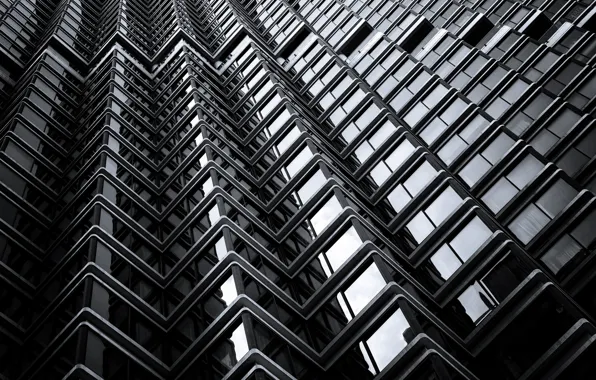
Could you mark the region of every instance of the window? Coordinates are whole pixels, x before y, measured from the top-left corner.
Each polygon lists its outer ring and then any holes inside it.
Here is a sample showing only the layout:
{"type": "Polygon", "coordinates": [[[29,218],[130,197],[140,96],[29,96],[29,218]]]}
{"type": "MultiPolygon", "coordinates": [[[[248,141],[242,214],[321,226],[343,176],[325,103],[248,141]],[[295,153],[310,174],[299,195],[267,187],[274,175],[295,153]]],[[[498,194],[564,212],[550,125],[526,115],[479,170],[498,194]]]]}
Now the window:
{"type": "Polygon", "coordinates": [[[263,68],[262,68],[257,71],[251,77],[244,81],[244,83],[240,85],[240,86],[237,91],[238,95],[243,95],[249,92],[267,73],[267,71],[263,68]]]}
{"type": "Polygon", "coordinates": [[[256,113],[255,112],[255,116],[260,117],[260,120],[266,118],[269,114],[281,101],[282,100],[280,96],[276,93],[275,95],[267,100],[261,110],[256,113]]]}
{"type": "MultiPolygon", "coordinates": [[[[475,280],[471,281],[469,285],[451,304],[460,303],[469,321],[462,320],[466,326],[458,324],[457,329],[460,336],[465,337],[493,310],[510,295],[519,284],[526,279],[533,267],[527,265],[516,255],[511,252],[507,252],[503,257],[499,258],[497,262],[483,268],[477,276],[475,280]]],[[[461,307],[453,306],[453,310],[461,310],[461,307]]]]}
{"type": "Polygon", "coordinates": [[[560,179],[537,200],[526,207],[508,226],[511,231],[519,238],[522,243],[527,244],[561,211],[565,208],[578,193],[571,185],[567,184],[564,180],[560,179]]]}
{"type": "MultiPolygon", "coordinates": [[[[324,70],[328,63],[332,60],[332,56],[325,52],[318,57],[310,67],[305,70],[302,74],[301,78],[302,82],[306,84],[310,83],[312,79],[324,70]]],[[[328,69],[324,71],[319,83],[313,83],[313,87],[309,91],[312,96],[316,96],[322,89],[321,87],[328,85],[331,80],[335,78],[340,69],[339,65],[332,64],[328,69]]]]}
{"type": "Polygon", "coordinates": [[[421,71],[411,82],[399,91],[396,94],[393,98],[389,103],[398,114],[406,104],[423,88],[427,85],[427,83],[431,77],[431,75],[425,71],[421,71]]]}
{"type": "Polygon", "coordinates": [[[491,22],[496,23],[501,19],[506,12],[510,9],[513,4],[512,2],[505,0],[505,1],[501,3],[495,8],[490,11],[488,16],[491,22]]]}
{"type": "Polygon", "coordinates": [[[424,12],[424,17],[432,21],[433,25],[437,28],[447,27],[446,22],[459,10],[459,4],[455,2],[448,2],[447,7],[443,7],[444,3],[440,1],[436,1],[433,5],[424,12]]]}
{"type": "Polygon", "coordinates": [[[440,224],[461,204],[462,199],[450,186],[438,196],[435,199],[425,210],[418,212],[406,226],[409,231],[418,243],[422,243],[434,230],[440,224]]]}
{"type": "MultiPolygon", "coordinates": [[[[383,39],[375,45],[358,63],[354,68],[358,73],[362,75],[373,63],[387,48],[390,45],[387,41],[383,39]]],[[[391,54],[395,54],[397,56],[401,55],[395,49],[391,54]]]]}
{"type": "Polygon", "coordinates": [[[475,282],[467,288],[458,298],[458,300],[464,308],[466,313],[474,323],[478,324],[489,312],[497,306],[497,301],[492,296],[487,288],[480,282],[475,282]]]}
{"type": "Polygon", "coordinates": [[[381,111],[375,103],[371,103],[365,109],[360,116],[356,117],[352,122],[348,123],[345,129],[341,133],[341,137],[345,140],[346,144],[351,143],[359,134],[361,132],[366,129],[381,111]]]}
{"type": "MultiPolygon", "coordinates": [[[[438,155],[448,166],[470,145],[479,137],[489,124],[489,121],[480,115],[476,115],[472,119],[468,121],[462,129],[448,140],[446,144],[439,150],[438,155]]],[[[432,133],[427,133],[429,140],[432,140],[432,133]]]]}
{"type": "Polygon", "coordinates": [[[467,103],[459,98],[455,98],[441,113],[432,119],[429,124],[424,127],[418,134],[429,146],[444,132],[445,132],[454,121],[459,118],[467,107],[467,103]]]}
{"type": "Polygon", "coordinates": [[[297,194],[302,205],[306,203],[323,185],[326,181],[326,178],[323,173],[319,170],[318,170],[297,190],[297,194]]]}
{"type": "Polygon", "coordinates": [[[334,110],[329,117],[329,119],[333,125],[338,126],[356,107],[365,97],[365,93],[359,88],[346,98],[341,104],[341,105],[334,110]]]}
{"type": "Polygon", "coordinates": [[[333,31],[337,29],[338,25],[344,21],[349,14],[346,10],[342,10],[336,13],[340,8],[338,4],[332,4],[322,16],[315,22],[313,26],[319,33],[323,38],[328,39],[330,35],[333,31]]]}
{"type": "Polygon", "coordinates": [[[401,211],[410,201],[412,199],[418,195],[422,189],[428,185],[437,175],[437,171],[425,160],[414,172],[401,183],[397,184],[388,194],[387,199],[397,213],[401,211]]]}
{"type": "Polygon", "coordinates": [[[510,57],[504,62],[509,68],[516,70],[520,68],[522,64],[528,60],[534,53],[538,48],[537,44],[531,40],[525,40],[521,48],[520,48],[510,57]]]}
{"type": "Polygon", "coordinates": [[[360,15],[364,18],[368,19],[369,24],[374,25],[380,20],[384,18],[388,10],[392,7],[392,3],[383,2],[382,0],[373,0],[366,8],[366,10],[361,10],[360,15]],[[378,7],[381,3],[382,7],[378,7]]]}
{"type": "Polygon", "coordinates": [[[447,94],[448,90],[445,86],[439,84],[427,95],[420,101],[415,104],[403,117],[404,121],[411,127],[415,126],[428,112],[438,104],[443,101],[446,94],[447,94]]]}
{"type": "Polygon", "coordinates": [[[306,146],[296,155],[294,159],[290,161],[290,163],[286,165],[286,170],[289,178],[291,178],[302,169],[312,156],[312,153],[308,147],[306,146]]]}
{"type": "Polygon", "coordinates": [[[275,146],[277,151],[277,155],[280,156],[297,140],[301,133],[298,127],[294,126],[288,131],[282,139],[277,142],[275,146]]]}
{"type": "MultiPolygon", "coordinates": [[[[348,88],[354,81],[353,79],[348,76],[344,76],[341,80],[337,82],[332,86],[331,90],[326,93],[319,101],[319,105],[325,110],[329,109],[344,93],[348,88]]],[[[321,84],[322,86],[321,90],[326,89],[328,82],[322,80],[321,84]]]]}
{"type": "MultiPolygon", "coordinates": [[[[300,58],[296,60],[291,69],[292,74],[294,75],[298,73],[305,67],[313,61],[317,55],[322,50],[322,46],[317,43],[313,43],[310,47],[306,49],[300,58]]],[[[310,74],[312,75],[305,77],[303,76],[302,78],[304,82],[308,82],[314,75],[317,71],[311,71],[310,74]]],[[[330,56],[325,54],[323,57],[327,58],[323,60],[323,64],[329,60],[330,56]]]]}
{"type": "Polygon", "coordinates": [[[414,146],[405,138],[384,160],[382,160],[371,170],[370,175],[377,184],[380,185],[384,183],[391,174],[394,171],[402,165],[405,161],[415,150],[414,146]]]}
{"type": "Polygon", "coordinates": [[[580,119],[580,115],[568,107],[563,107],[558,110],[553,118],[551,118],[546,126],[542,128],[538,134],[530,141],[530,145],[540,153],[544,155],[564,136],[571,130],[580,119]]]}
{"type": "Polygon", "coordinates": [[[518,33],[514,31],[510,31],[507,35],[500,39],[496,45],[492,48],[488,54],[493,58],[497,60],[501,60],[504,55],[506,55],[509,50],[518,43],[521,37],[518,33]]]}
{"type": "Polygon", "coordinates": [[[325,263],[329,263],[329,269],[324,264],[323,268],[328,272],[327,275],[329,276],[340,268],[348,259],[360,246],[362,242],[354,227],[350,227],[334,242],[332,246],[326,249],[326,251],[320,254],[320,260],[325,263]],[[325,257],[321,257],[322,254],[325,257]]]}
{"type": "Polygon", "coordinates": [[[580,62],[585,64],[591,60],[596,54],[596,39],[589,39],[583,43],[579,50],[575,52],[574,57],[580,62]]]}
{"type": "Polygon", "coordinates": [[[366,139],[357,147],[353,153],[357,160],[361,163],[365,162],[372,154],[375,150],[379,148],[393,133],[396,129],[395,125],[389,121],[385,121],[377,130],[377,131],[366,139]]]}
{"type": "Polygon", "coordinates": [[[36,164],[33,156],[32,156],[18,145],[9,140],[4,149],[5,154],[7,155],[28,171],[35,173],[37,170],[38,165],[36,164]]]}
{"type": "Polygon", "coordinates": [[[340,214],[343,209],[335,196],[332,196],[311,218],[310,216],[310,221],[313,229],[316,235],[318,235],[340,214]]]}
{"type": "Polygon", "coordinates": [[[382,371],[407,345],[410,339],[407,339],[407,334],[411,329],[402,311],[398,310],[392,315],[365,341],[371,353],[374,361],[379,371],[382,371]]]}
{"type": "Polygon", "coordinates": [[[249,350],[249,347],[244,326],[242,322],[228,335],[228,339],[221,343],[222,349],[215,350],[213,356],[221,362],[225,366],[230,369],[236,365],[249,350]],[[229,344],[230,340],[233,344],[229,344]]]}
{"type": "Polygon", "coordinates": [[[513,146],[514,142],[509,136],[501,132],[484,150],[477,154],[460,170],[459,175],[469,186],[472,186],[497,163],[512,146],[513,146]]]}
{"type": "Polygon", "coordinates": [[[547,90],[558,96],[569,83],[583,70],[584,66],[574,61],[569,61],[556,73],[552,77],[544,86],[547,90]]]}
{"type": "Polygon", "coordinates": [[[474,17],[475,13],[474,13],[469,9],[464,7],[464,11],[453,20],[447,28],[447,30],[453,34],[457,35],[458,31],[465,25],[466,25],[471,18],[474,17]]]}
{"type": "Polygon", "coordinates": [[[495,66],[489,73],[470,89],[466,95],[468,98],[477,104],[479,104],[500,81],[506,76],[508,72],[503,68],[499,66],[495,66]]]}
{"type": "Polygon", "coordinates": [[[451,86],[461,91],[470,81],[485,65],[488,61],[488,59],[481,55],[477,55],[472,61],[466,65],[463,69],[449,81],[451,86]]]}
{"type": "MultiPolygon", "coordinates": [[[[486,112],[495,119],[497,119],[503,115],[514,103],[520,99],[527,88],[530,85],[521,79],[516,79],[509,87],[507,90],[491,101],[485,108],[486,112]]],[[[535,101],[539,101],[543,98],[536,98],[535,101]]]]}
{"type": "MultiPolygon", "coordinates": [[[[384,98],[387,97],[408,74],[415,66],[414,62],[409,59],[406,59],[398,65],[394,71],[377,86],[376,90],[379,95],[384,98]]],[[[394,55],[402,54],[396,51],[388,56],[366,76],[366,82],[372,86],[376,83],[381,76],[389,69],[394,62],[393,59],[395,59],[394,55]]]]}
{"type": "Polygon", "coordinates": [[[370,302],[386,284],[376,264],[372,263],[344,292],[346,300],[352,311],[354,316],[357,316],[370,302]]]}
{"type": "Polygon", "coordinates": [[[432,48],[425,56],[422,61],[427,67],[432,68],[436,62],[440,59],[456,40],[452,37],[446,34],[445,38],[432,48]]]}
{"type": "MultiPolygon", "coordinates": [[[[349,15],[345,21],[341,22],[340,26],[327,40],[331,46],[336,46],[346,34],[350,32],[353,27],[358,23],[359,18],[354,15],[349,15]]],[[[345,12],[347,16],[349,12],[345,12]]]]}
{"type": "MultiPolygon", "coordinates": [[[[448,75],[452,72],[454,68],[458,66],[468,55],[472,50],[465,45],[462,45],[450,55],[450,57],[438,66],[435,71],[441,78],[446,79],[448,75]]],[[[454,88],[453,83],[451,84],[454,88]]]]}
{"type": "Polygon", "coordinates": [[[544,165],[531,155],[528,155],[514,168],[505,176],[499,179],[481,198],[484,203],[496,214],[524,187],[543,169],[544,165]]]}
{"type": "MultiPolygon", "coordinates": [[[[527,7],[522,6],[514,10],[513,14],[509,14],[506,21],[504,21],[504,25],[508,26],[514,29],[518,26],[531,11],[531,9],[527,7]]],[[[545,30],[537,33],[532,33],[534,28],[525,28],[524,33],[527,34],[531,34],[530,38],[531,37],[537,39],[542,35],[545,30]]],[[[536,27],[538,24],[537,20],[535,20],[532,26],[536,27]]],[[[510,4],[507,8],[507,11],[511,6],[510,4]]],[[[549,27],[551,24],[549,21],[549,27]]]]}
{"type": "Polygon", "coordinates": [[[557,160],[557,165],[569,175],[574,176],[581,170],[583,166],[591,160],[596,154],[596,129],[590,127],[574,144],[573,146],[569,148],[559,160],[557,160]]]}
{"type": "Polygon", "coordinates": [[[541,260],[554,275],[567,274],[584,258],[591,253],[587,250],[593,243],[596,238],[593,232],[594,225],[596,225],[596,211],[593,211],[588,215],[575,227],[569,232],[564,234],[542,257],[541,260]]]}
{"type": "Polygon", "coordinates": [[[36,127],[42,132],[47,133],[49,129],[48,122],[35,111],[31,108],[29,106],[25,105],[22,110],[21,113],[26,120],[36,127]]]}
{"type": "Polygon", "coordinates": [[[507,128],[517,136],[522,135],[538,117],[543,112],[550,106],[554,99],[542,92],[539,92],[530,102],[523,106],[521,110],[516,113],[514,117],[506,123],[507,128]]]}
{"type": "Polygon", "coordinates": [[[398,40],[402,33],[408,29],[416,20],[416,16],[412,13],[408,12],[406,16],[400,21],[396,24],[392,24],[396,26],[390,31],[388,35],[390,39],[394,40],[398,40]]]}
{"type": "Polygon", "coordinates": [[[376,29],[386,34],[388,30],[390,30],[393,26],[397,24],[398,20],[401,19],[404,14],[408,11],[404,5],[400,4],[394,8],[389,14],[385,14],[380,23],[376,27],[376,29]]]}
{"type": "Polygon", "coordinates": [[[559,58],[559,54],[555,53],[556,52],[547,51],[544,55],[523,73],[524,77],[533,82],[535,82],[539,80],[541,76],[545,74],[549,70],[556,65],[556,62],[559,58]]]}
{"type": "Polygon", "coordinates": [[[445,281],[449,279],[461,266],[467,262],[470,258],[488,239],[492,235],[492,231],[481,221],[479,217],[475,216],[472,220],[470,220],[454,238],[448,243],[443,244],[431,257],[430,261],[436,270],[437,274],[445,281]]]}
{"type": "Polygon", "coordinates": [[[289,119],[291,115],[290,114],[287,109],[284,109],[280,114],[276,116],[276,117],[269,125],[264,127],[265,134],[269,137],[270,137],[277,133],[285,124],[289,119]]]}
{"type": "Polygon", "coordinates": [[[586,106],[586,104],[596,97],[596,75],[593,74],[588,78],[569,96],[568,101],[575,106],[582,109],[586,106]]]}
{"type": "MultiPolygon", "coordinates": [[[[559,22],[565,21],[571,23],[579,22],[578,18],[582,15],[585,10],[591,3],[584,1],[584,4],[576,3],[572,3],[573,5],[565,10],[563,15],[560,16],[559,22]]],[[[595,27],[594,29],[593,24],[596,20],[593,16],[589,19],[593,21],[585,21],[585,26],[583,27],[594,33],[595,27]]],[[[586,19],[580,20],[582,21],[586,19]]]]}

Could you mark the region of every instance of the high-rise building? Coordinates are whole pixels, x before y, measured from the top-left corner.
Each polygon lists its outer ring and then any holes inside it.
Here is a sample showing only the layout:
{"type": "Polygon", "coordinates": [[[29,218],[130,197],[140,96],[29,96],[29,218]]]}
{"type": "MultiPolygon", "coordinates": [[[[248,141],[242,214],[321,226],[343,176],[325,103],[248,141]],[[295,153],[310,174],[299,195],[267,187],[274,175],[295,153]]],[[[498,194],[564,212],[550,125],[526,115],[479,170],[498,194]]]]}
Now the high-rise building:
{"type": "Polygon", "coordinates": [[[0,0],[0,380],[82,379],[145,380],[238,379],[579,380],[596,378],[596,158],[596,3],[588,0],[0,0]]]}

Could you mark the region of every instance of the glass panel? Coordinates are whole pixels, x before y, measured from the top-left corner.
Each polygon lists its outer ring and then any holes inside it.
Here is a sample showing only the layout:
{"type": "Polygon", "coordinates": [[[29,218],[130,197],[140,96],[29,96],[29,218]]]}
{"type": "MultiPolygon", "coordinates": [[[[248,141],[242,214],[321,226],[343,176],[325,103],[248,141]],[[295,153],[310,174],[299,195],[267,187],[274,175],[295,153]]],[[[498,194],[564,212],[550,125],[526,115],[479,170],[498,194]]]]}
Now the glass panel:
{"type": "Polygon", "coordinates": [[[455,210],[462,200],[460,196],[449,186],[443,193],[438,196],[426,210],[426,213],[435,225],[439,225],[444,220],[455,210]]]}
{"type": "Polygon", "coordinates": [[[529,243],[534,236],[539,233],[550,220],[547,215],[542,212],[536,205],[530,204],[527,208],[522,211],[521,214],[516,217],[513,222],[509,224],[509,229],[525,244],[529,243]]]}
{"type": "Polygon", "coordinates": [[[364,141],[354,152],[354,154],[359,162],[363,163],[364,162],[373,154],[374,150],[372,146],[367,142],[369,141],[364,141]]]}
{"type": "Polygon", "coordinates": [[[450,243],[451,246],[464,262],[468,260],[486,241],[492,234],[492,232],[477,216],[472,219],[450,243]]]}
{"type": "Polygon", "coordinates": [[[435,227],[428,218],[423,212],[419,212],[407,225],[407,228],[412,235],[419,244],[433,231],[435,227]]]}
{"type": "Polygon", "coordinates": [[[398,309],[366,342],[378,367],[381,371],[406,347],[408,343],[405,336],[410,327],[402,311],[398,309]]]}
{"type": "Polygon", "coordinates": [[[536,205],[550,218],[554,218],[557,214],[565,208],[578,193],[574,188],[561,179],[560,179],[536,201],[536,205]]]}
{"type": "Polygon", "coordinates": [[[466,289],[458,298],[464,308],[466,313],[471,318],[473,322],[477,323],[491,310],[495,308],[497,303],[492,298],[486,291],[481,284],[476,282],[466,289]]]}
{"type": "Polygon", "coordinates": [[[481,199],[494,213],[498,213],[518,192],[518,189],[514,186],[505,178],[501,178],[498,182],[493,185],[481,199]]]}
{"type": "Polygon", "coordinates": [[[385,163],[385,162],[381,161],[371,170],[370,175],[378,185],[379,185],[383,184],[392,173],[385,163]]]}
{"type": "Polygon", "coordinates": [[[441,113],[440,117],[446,124],[450,125],[458,118],[462,115],[462,113],[467,106],[465,102],[458,98],[450,105],[450,106],[441,113]]]}
{"type": "Polygon", "coordinates": [[[501,159],[507,151],[513,146],[514,142],[508,135],[502,133],[496,137],[494,141],[482,152],[483,157],[484,157],[493,165],[501,159]]]}
{"type": "Polygon", "coordinates": [[[312,156],[312,153],[308,147],[304,147],[300,153],[287,165],[286,169],[291,179],[296,173],[302,169],[312,156]]]}
{"type": "Polygon", "coordinates": [[[541,171],[544,166],[540,161],[533,156],[529,155],[522,160],[506,177],[519,189],[521,189],[528,183],[541,171]]]}
{"type": "Polygon", "coordinates": [[[297,192],[301,202],[303,204],[307,202],[322,186],[325,183],[326,179],[323,173],[318,169],[311,177],[310,179],[303,184],[297,192]]]}
{"type": "Polygon", "coordinates": [[[461,261],[455,254],[448,246],[444,244],[437,251],[430,259],[430,260],[444,280],[449,279],[459,268],[462,264],[461,261]]]}
{"type": "Polygon", "coordinates": [[[297,140],[300,135],[300,131],[297,127],[293,127],[286,135],[285,137],[276,144],[276,146],[280,155],[284,153],[291,145],[293,143],[297,140]]]}
{"type": "Polygon", "coordinates": [[[442,147],[438,153],[438,156],[449,166],[465,149],[468,146],[460,136],[455,135],[442,147]]]}
{"type": "Polygon", "coordinates": [[[476,140],[485,128],[489,123],[485,118],[480,115],[476,115],[468,124],[459,134],[469,145],[476,140]]]}
{"type": "Polygon", "coordinates": [[[414,150],[414,147],[408,140],[404,140],[385,160],[388,166],[393,170],[395,170],[401,166],[405,160],[409,157],[414,150]]]}
{"type": "Polygon", "coordinates": [[[404,186],[412,196],[416,196],[431,180],[433,178],[437,175],[437,171],[426,161],[405,181],[404,186]]]}
{"type": "Polygon", "coordinates": [[[227,305],[231,304],[237,297],[238,295],[233,277],[234,276],[230,276],[221,286],[221,290],[222,294],[221,298],[227,305]]]}
{"type": "Polygon", "coordinates": [[[570,234],[581,244],[585,247],[587,247],[596,239],[596,235],[594,233],[594,227],[596,224],[596,211],[592,211],[570,234]]]}
{"type": "Polygon", "coordinates": [[[418,135],[428,144],[426,145],[430,145],[449,127],[442,120],[438,118],[434,118],[418,135]]]}
{"type": "Polygon", "coordinates": [[[553,274],[556,274],[570,261],[580,252],[582,248],[580,244],[575,241],[572,237],[566,234],[541,258],[541,260],[553,274]]]}
{"type": "Polygon", "coordinates": [[[320,208],[316,214],[312,216],[310,220],[312,224],[314,230],[317,235],[321,233],[327,226],[330,223],[339,215],[342,210],[342,208],[339,202],[334,195],[324,206],[320,208]]]}
{"type": "Polygon", "coordinates": [[[387,198],[395,210],[397,212],[401,211],[407,204],[411,200],[410,196],[401,184],[399,184],[388,194],[387,198]]]}
{"type": "Polygon", "coordinates": [[[382,125],[374,135],[369,138],[369,141],[373,148],[376,149],[396,130],[396,127],[391,123],[387,121],[382,125]]]}
{"type": "Polygon", "coordinates": [[[231,368],[249,351],[248,346],[246,335],[242,322],[232,333],[230,338],[232,345],[229,350],[230,351],[225,352],[225,356],[220,359],[223,364],[231,368]]]}
{"type": "Polygon", "coordinates": [[[362,243],[362,241],[358,235],[354,227],[350,227],[326,252],[325,254],[333,271],[338,270],[343,264],[356,250],[362,243]]]}
{"type": "Polygon", "coordinates": [[[428,109],[423,103],[419,102],[405,115],[403,119],[408,125],[412,127],[416,125],[426,114],[429,110],[428,109]]]}
{"type": "Polygon", "coordinates": [[[459,175],[469,186],[473,186],[488,170],[492,167],[489,162],[480,155],[475,155],[472,159],[460,172],[459,175]]]}
{"type": "Polygon", "coordinates": [[[219,260],[222,260],[228,253],[228,252],[223,235],[222,236],[216,243],[215,246],[216,254],[219,260]]]}
{"type": "Polygon", "coordinates": [[[386,284],[386,283],[376,265],[373,263],[370,267],[365,270],[344,293],[352,310],[354,315],[358,315],[379,292],[386,284]]]}

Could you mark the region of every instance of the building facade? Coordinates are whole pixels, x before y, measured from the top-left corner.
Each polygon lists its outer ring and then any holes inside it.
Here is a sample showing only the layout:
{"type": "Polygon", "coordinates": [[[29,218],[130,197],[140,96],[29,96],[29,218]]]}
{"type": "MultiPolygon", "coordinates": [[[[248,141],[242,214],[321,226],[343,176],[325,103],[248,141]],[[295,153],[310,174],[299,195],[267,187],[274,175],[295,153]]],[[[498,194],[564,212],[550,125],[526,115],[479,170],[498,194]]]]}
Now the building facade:
{"type": "Polygon", "coordinates": [[[0,0],[0,380],[75,379],[315,379],[494,380],[594,379],[596,351],[596,203],[596,4],[590,0],[210,0],[0,0]]]}

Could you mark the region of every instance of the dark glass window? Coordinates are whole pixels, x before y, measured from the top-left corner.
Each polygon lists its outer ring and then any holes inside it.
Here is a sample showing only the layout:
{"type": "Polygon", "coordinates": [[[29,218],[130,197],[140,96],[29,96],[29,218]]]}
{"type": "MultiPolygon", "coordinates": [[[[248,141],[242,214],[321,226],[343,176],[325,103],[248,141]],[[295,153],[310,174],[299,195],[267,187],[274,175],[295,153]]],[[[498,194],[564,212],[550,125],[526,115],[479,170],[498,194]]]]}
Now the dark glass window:
{"type": "Polygon", "coordinates": [[[508,226],[512,233],[519,238],[522,243],[527,244],[561,211],[565,208],[570,201],[579,193],[570,185],[563,180],[558,180],[534,202],[525,207],[522,211],[508,226]]]}

